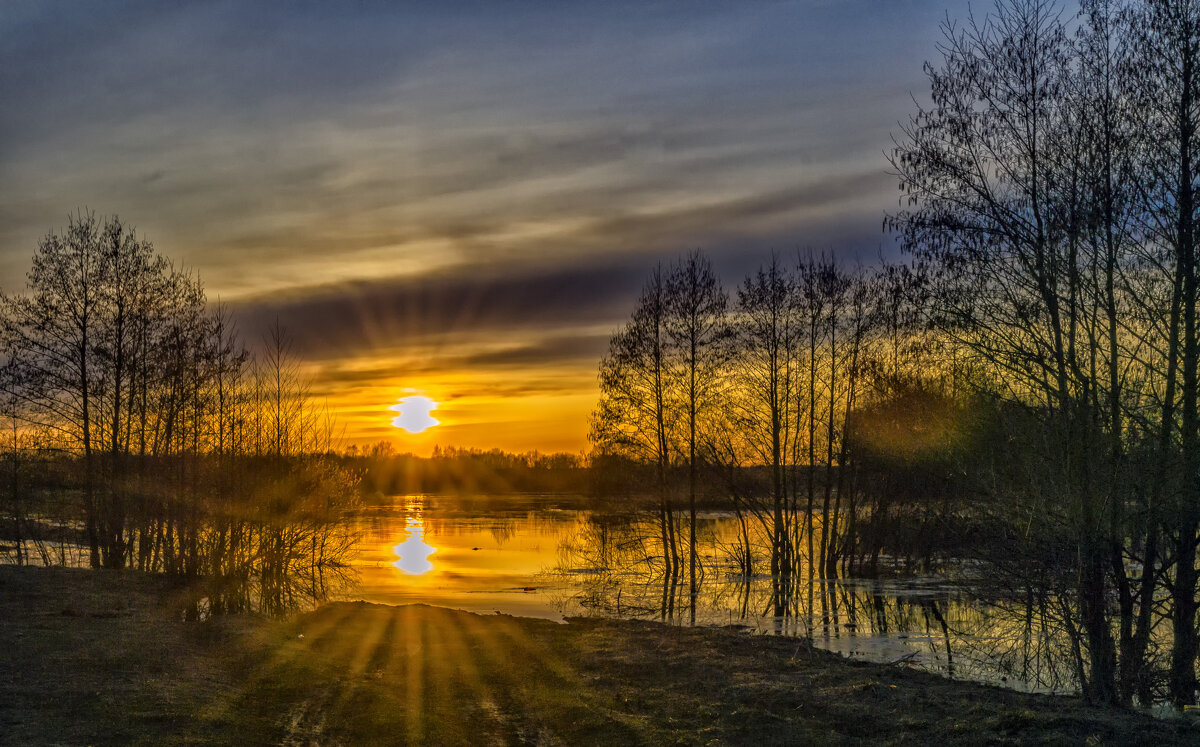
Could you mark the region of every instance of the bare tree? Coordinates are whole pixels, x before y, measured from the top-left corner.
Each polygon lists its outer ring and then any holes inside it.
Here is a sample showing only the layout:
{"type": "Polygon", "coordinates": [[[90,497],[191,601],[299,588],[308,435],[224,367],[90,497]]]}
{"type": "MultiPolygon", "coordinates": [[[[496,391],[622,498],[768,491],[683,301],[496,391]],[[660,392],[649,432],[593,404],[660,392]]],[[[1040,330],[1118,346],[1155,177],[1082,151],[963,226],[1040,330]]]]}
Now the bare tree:
{"type": "Polygon", "coordinates": [[[1079,553],[1078,605],[1088,658],[1088,671],[1080,676],[1090,698],[1102,702],[1116,702],[1116,653],[1108,611],[1108,574],[1114,567],[1113,509],[1122,499],[1099,473],[1109,461],[1084,458],[1113,442],[1099,435],[1107,426],[1094,407],[1100,382],[1094,375],[1093,354],[1099,343],[1094,334],[1106,313],[1102,299],[1089,292],[1090,245],[1083,241],[1085,195],[1081,195],[1080,135],[1071,116],[1072,49],[1057,4],[1043,0],[1003,0],[983,22],[972,18],[961,28],[947,23],[940,67],[927,66],[934,104],[911,119],[892,161],[909,206],[892,219],[908,249],[938,266],[935,302],[940,330],[992,370],[991,380],[1002,395],[1043,411],[1051,442],[1045,456],[1059,466],[1057,501],[1069,508],[1069,525],[1079,553]]]}
{"type": "Polygon", "coordinates": [[[728,349],[725,343],[729,334],[726,313],[728,300],[709,262],[700,252],[696,251],[680,261],[673,269],[667,281],[667,333],[678,354],[682,416],[687,429],[684,437],[687,449],[689,517],[689,612],[694,623],[697,591],[697,530],[696,515],[697,481],[699,462],[697,429],[704,409],[722,395],[722,374],[728,349]]]}
{"type": "Polygon", "coordinates": [[[736,341],[733,363],[741,408],[741,426],[756,460],[770,467],[770,497],[771,575],[776,581],[774,608],[777,617],[784,615],[784,589],[788,584],[794,553],[789,526],[791,514],[788,503],[788,473],[796,436],[795,409],[799,394],[801,320],[795,297],[794,280],[780,265],[774,254],[769,263],[745,280],[737,292],[736,341]]]}

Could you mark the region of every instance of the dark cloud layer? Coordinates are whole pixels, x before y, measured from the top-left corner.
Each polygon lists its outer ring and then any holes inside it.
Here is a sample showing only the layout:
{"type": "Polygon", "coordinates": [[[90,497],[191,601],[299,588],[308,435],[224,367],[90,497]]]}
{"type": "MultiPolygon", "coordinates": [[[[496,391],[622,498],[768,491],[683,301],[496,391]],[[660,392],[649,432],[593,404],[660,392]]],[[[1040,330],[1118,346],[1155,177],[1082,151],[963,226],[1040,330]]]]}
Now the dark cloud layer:
{"type": "MultiPolygon", "coordinates": [[[[627,313],[641,283],[642,268],[591,266],[570,266],[553,269],[527,268],[465,267],[446,273],[320,286],[232,304],[231,309],[252,344],[278,320],[285,325],[299,352],[312,359],[339,357],[365,352],[376,354],[425,345],[438,347],[472,365],[578,357],[577,336],[554,336],[554,330],[618,323],[627,313]],[[465,342],[490,343],[509,346],[463,354],[454,349],[465,342]]],[[[586,349],[595,351],[595,335],[587,337],[586,349]]]]}

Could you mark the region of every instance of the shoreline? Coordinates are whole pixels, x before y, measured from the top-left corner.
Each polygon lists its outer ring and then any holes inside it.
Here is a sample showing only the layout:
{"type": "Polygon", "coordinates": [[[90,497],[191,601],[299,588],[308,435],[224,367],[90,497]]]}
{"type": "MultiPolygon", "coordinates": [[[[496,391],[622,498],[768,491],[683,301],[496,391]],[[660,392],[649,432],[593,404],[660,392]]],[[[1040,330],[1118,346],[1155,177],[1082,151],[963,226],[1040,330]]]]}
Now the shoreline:
{"type": "Polygon", "coordinates": [[[1092,708],[1076,696],[1033,694],[959,681],[899,666],[852,661],[797,640],[712,628],[684,628],[647,621],[569,618],[567,624],[503,615],[482,615],[426,605],[389,606],[339,601],[281,620],[238,615],[188,623],[172,611],[179,599],[165,579],[131,572],[0,566],[0,644],[5,652],[0,680],[0,742],[16,744],[186,743],[190,744],[429,743],[567,744],[1004,743],[1185,744],[1200,741],[1200,724],[1184,718],[1158,719],[1142,713],[1092,708]]]}

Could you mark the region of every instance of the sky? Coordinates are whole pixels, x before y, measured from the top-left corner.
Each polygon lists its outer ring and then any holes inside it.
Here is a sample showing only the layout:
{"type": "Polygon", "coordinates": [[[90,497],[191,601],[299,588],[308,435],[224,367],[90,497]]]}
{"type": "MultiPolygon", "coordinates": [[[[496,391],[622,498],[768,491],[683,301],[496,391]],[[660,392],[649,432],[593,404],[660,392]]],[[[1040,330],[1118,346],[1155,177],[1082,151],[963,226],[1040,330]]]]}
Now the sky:
{"type": "Polygon", "coordinates": [[[434,445],[570,452],[586,450],[587,417],[597,399],[596,366],[611,334],[628,317],[649,268],[701,248],[731,286],[775,252],[785,256],[812,249],[867,263],[898,250],[881,225],[900,197],[885,156],[892,138],[928,92],[922,64],[936,57],[941,21],[968,12],[960,0],[821,0],[718,2],[168,2],[3,0],[0,20],[0,289],[19,292],[39,239],[80,208],[123,218],[179,265],[200,273],[211,300],[227,305],[251,348],[277,318],[292,337],[313,389],[338,417],[343,446],[388,440],[400,452],[428,453],[434,445]],[[398,399],[429,396],[440,425],[415,435],[392,425],[398,399]]]}

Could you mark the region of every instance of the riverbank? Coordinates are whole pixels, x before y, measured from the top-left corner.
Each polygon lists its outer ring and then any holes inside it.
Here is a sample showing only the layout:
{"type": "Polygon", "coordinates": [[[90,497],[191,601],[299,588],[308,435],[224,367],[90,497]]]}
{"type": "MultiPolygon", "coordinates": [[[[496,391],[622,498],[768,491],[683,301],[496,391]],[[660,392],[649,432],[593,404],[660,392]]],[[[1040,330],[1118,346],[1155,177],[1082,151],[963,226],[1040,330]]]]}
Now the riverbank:
{"type": "Polygon", "coordinates": [[[333,604],[286,621],[268,621],[244,615],[190,623],[175,612],[178,597],[162,580],[133,573],[0,566],[0,741],[10,744],[402,744],[587,744],[958,743],[1193,744],[1200,740],[1200,725],[1090,708],[1076,698],[1026,695],[995,688],[954,682],[901,667],[851,662],[796,641],[713,629],[683,629],[629,621],[575,620],[566,625],[497,615],[483,616],[422,605],[391,607],[358,603],[333,604]]]}

